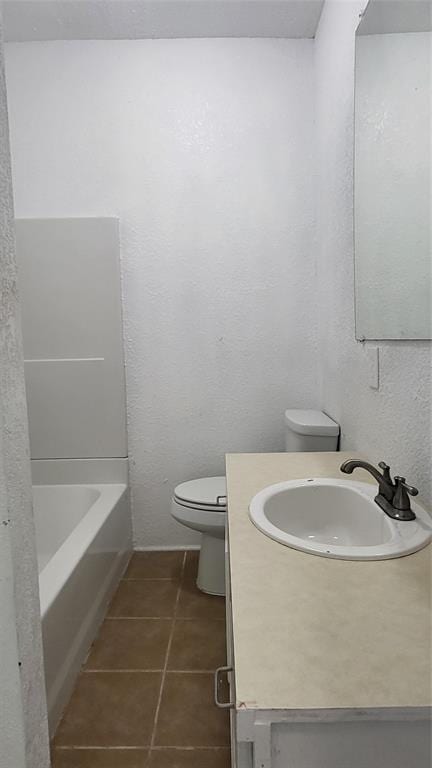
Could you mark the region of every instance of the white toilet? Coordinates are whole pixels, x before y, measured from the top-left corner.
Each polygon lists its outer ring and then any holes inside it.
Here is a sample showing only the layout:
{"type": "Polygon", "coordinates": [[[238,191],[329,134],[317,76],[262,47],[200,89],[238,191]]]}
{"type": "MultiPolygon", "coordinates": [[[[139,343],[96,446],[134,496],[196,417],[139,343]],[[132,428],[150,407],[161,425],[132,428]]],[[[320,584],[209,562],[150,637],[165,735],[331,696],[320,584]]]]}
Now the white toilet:
{"type": "Polygon", "coordinates": [[[175,488],[172,503],[172,515],[177,521],[190,528],[202,533],[202,537],[197,582],[198,588],[207,593],[215,595],[225,595],[224,541],[225,535],[226,507],[226,480],[224,476],[197,479],[182,483],[175,488]]]}
{"type": "MultiPolygon", "coordinates": [[[[172,515],[180,523],[203,534],[202,538],[197,581],[198,588],[204,592],[214,595],[225,595],[225,585],[224,543],[227,499],[226,494],[226,479],[222,476],[203,478],[184,482],[175,488],[172,503],[172,515]]],[[[336,451],[338,445],[339,425],[321,411],[290,409],[285,412],[285,448],[286,452],[336,451]]]]}

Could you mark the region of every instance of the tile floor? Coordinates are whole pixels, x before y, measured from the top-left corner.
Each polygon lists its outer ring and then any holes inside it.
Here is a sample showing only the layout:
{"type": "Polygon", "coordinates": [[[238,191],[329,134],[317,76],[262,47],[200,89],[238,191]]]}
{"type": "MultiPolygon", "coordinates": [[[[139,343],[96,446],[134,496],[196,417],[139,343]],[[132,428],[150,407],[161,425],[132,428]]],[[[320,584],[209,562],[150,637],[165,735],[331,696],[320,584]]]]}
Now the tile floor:
{"type": "Polygon", "coordinates": [[[195,586],[198,552],[135,553],[112,601],[106,618],[77,682],[73,695],[55,736],[52,752],[53,768],[230,768],[228,713],[216,708],[213,701],[213,676],[215,668],[225,663],[225,642],[224,599],[205,595],[195,586]]]}

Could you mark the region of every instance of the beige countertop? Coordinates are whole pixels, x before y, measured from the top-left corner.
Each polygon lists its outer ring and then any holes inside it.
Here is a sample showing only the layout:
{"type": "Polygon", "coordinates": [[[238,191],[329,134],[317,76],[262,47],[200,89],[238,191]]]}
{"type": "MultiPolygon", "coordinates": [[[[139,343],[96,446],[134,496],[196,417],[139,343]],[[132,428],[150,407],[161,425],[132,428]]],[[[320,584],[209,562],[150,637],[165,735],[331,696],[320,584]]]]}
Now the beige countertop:
{"type": "MultiPolygon", "coordinates": [[[[347,477],[338,471],[342,460],[358,456],[351,453],[307,453],[227,454],[228,514],[237,708],[306,710],[329,709],[423,708],[432,706],[431,656],[431,546],[409,556],[392,560],[359,562],[329,559],[300,552],[273,541],[258,531],[248,517],[248,505],[254,495],[268,485],[285,480],[317,476],[347,477]]],[[[367,473],[356,469],[352,479],[370,480],[367,473]]]]}

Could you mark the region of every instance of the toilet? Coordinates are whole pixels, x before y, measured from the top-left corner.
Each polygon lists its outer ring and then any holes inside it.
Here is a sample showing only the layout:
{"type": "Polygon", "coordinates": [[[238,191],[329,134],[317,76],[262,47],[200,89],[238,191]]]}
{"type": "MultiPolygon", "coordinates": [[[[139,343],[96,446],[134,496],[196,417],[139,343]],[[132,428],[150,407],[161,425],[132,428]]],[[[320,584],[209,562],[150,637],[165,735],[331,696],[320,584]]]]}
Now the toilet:
{"type": "MultiPolygon", "coordinates": [[[[197,583],[199,590],[212,595],[225,595],[225,528],[227,504],[226,489],[226,477],[220,476],[190,480],[182,483],[175,488],[172,500],[172,515],[176,521],[202,534],[197,583]]],[[[290,452],[337,451],[340,426],[322,411],[290,409],[285,412],[285,451],[290,452]]]]}
{"type": "Polygon", "coordinates": [[[225,564],[224,549],[226,510],[227,501],[226,496],[226,476],[217,476],[198,479],[185,482],[175,487],[172,503],[172,516],[180,523],[201,533],[202,537],[197,580],[197,586],[201,591],[214,595],[225,595],[225,564]]]}

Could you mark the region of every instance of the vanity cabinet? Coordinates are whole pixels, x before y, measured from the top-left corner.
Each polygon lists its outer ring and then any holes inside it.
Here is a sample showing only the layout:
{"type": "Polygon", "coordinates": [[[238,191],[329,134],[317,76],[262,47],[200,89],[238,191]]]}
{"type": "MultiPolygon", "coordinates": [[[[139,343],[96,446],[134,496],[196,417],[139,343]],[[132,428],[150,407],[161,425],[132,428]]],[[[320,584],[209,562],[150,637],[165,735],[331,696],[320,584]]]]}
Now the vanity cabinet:
{"type": "Polygon", "coordinates": [[[225,673],[229,684],[229,696],[226,702],[218,702],[230,711],[231,749],[231,768],[408,768],[430,768],[432,760],[430,722],[427,711],[399,711],[389,708],[373,712],[359,712],[355,709],[310,711],[290,710],[288,701],[286,709],[259,709],[246,707],[237,700],[229,553],[229,543],[227,535],[225,553],[226,579],[227,666],[221,669],[216,677],[216,697],[225,673]]]}
{"type": "Polygon", "coordinates": [[[228,521],[225,546],[226,582],[227,666],[217,674],[215,695],[230,712],[232,768],[428,768],[432,765],[430,668],[428,578],[430,571],[432,547],[398,560],[356,564],[322,558],[295,551],[263,536],[248,519],[248,504],[254,493],[267,485],[290,477],[325,475],[335,472],[344,454],[306,454],[302,476],[298,455],[232,455],[227,458],[228,500],[228,521]],[[225,679],[229,684],[229,693],[224,690],[225,679]]]}

